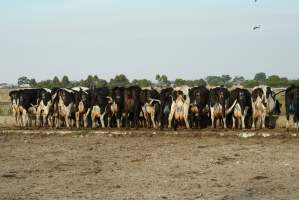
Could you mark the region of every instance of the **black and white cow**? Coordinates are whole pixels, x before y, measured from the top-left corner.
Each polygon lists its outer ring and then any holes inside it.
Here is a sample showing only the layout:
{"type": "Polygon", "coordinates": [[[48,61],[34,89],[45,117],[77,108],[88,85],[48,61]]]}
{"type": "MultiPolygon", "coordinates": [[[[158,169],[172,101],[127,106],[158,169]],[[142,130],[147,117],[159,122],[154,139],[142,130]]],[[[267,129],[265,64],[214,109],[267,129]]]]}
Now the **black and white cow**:
{"type": "Polygon", "coordinates": [[[227,88],[225,88],[222,86],[217,86],[219,87],[212,88],[210,91],[210,107],[211,117],[212,127],[215,128],[217,124],[217,120],[220,120],[218,121],[222,122],[224,128],[227,128],[226,120],[226,116],[230,113],[235,105],[236,101],[230,106],[229,105],[229,100],[230,94],[227,88]]]}
{"type": "Polygon", "coordinates": [[[160,107],[159,92],[154,89],[142,89],[140,93],[140,102],[142,107],[142,111],[146,124],[146,126],[149,128],[151,124],[154,127],[152,128],[157,128],[159,123],[158,118],[160,111],[160,107]]]}
{"type": "Polygon", "coordinates": [[[286,89],[285,98],[286,116],[287,119],[286,128],[289,129],[290,116],[292,113],[293,117],[293,121],[296,129],[298,129],[299,127],[299,86],[296,86],[292,85],[286,89]]]}
{"type": "Polygon", "coordinates": [[[42,88],[40,89],[39,89],[37,97],[37,102],[36,121],[36,125],[39,126],[44,126],[48,125],[48,120],[50,108],[52,106],[51,91],[51,90],[46,88],[42,88]]]}
{"type": "MultiPolygon", "coordinates": [[[[159,96],[160,96],[159,100],[160,100],[161,107],[160,109],[159,116],[160,128],[162,129],[166,126],[168,125],[168,120],[171,108],[172,102],[172,98],[173,88],[166,88],[161,90],[159,96]]],[[[170,125],[171,127],[171,124],[170,125]]]]}
{"type": "Polygon", "coordinates": [[[237,120],[238,127],[244,129],[245,129],[246,125],[246,123],[245,119],[248,119],[249,115],[248,115],[251,111],[251,105],[252,107],[251,100],[251,96],[250,92],[246,89],[240,88],[234,88],[230,93],[229,104],[231,105],[235,103],[235,105],[232,112],[232,119],[233,123],[232,127],[233,129],[236,128],[236,122],[237,120]],[[236,104],[235,102],[236,100],[236,104]]]}
{"type": "Polygon", "coordinates": [[[55,89],[55,93],[53,94],[52,92],[53,104],[53,105],[54,121],[56,127],[61,127],[61,122],[63,122],[67,128],[70,128],[73,123],[71,122],[75,121],[75,91],[65,88],[58,88],[60,89],[55,89]]]}
{"type": "Polygon", "coordinates": [[[138,122],[139,118],[139,115],[141,111],[140,95],[141,89],[139,86],[131,86],[127,88],[125,88],[124,93],[124,105],[125,121],[126,125],[125,123],[126,128],[133,127],[138,128],[139,124],[138,122]]]}
{"type": "Polygon", "coordinates": [[[91,94],[89,89],[88,88],[80,87],[75,87],[77,88],[72,88],[73,91],[77,91],[75,93],[75,110],[76,126],[77,128],[84,127],[84,128],[88,127],[88,117],[91,112],[91,94]]]}
{"type": "Polygon", "coordinates": [[[107,127],[110,128],[111,126],[111,120],[114,116],[115,117],[117,126],[119,128],[123,125],[121,124],[124,111],[124,87],[114,87],[111,91],[111,93],[109,97],[108,98],[108,104],[107,111],[108,119],[108,123],[107,127]]]}
{"type": "Polygon", "coordinates": [[[104,118],[107,112],[108,100],[110,99],[108,98],[110,91],[109,93],[109,89],[106,87],[100,87],[102,88],[97,88],[91,89],[90,94],[91,92],[91,112],[92,128],[96,128],[99,125],[98,122],[100,118],[101,127],[105,129],[105,125],[104,118]]]}
{"type": "Polygon", "coordinates": [[[190,123],[191,127],[205,127],[208,125],[203,123],[203,122],[207,122],[206,118],[209,117],[209,110],[210,98],[210,94],[209,90],[205,87],[204,86],[200,86],[198,87],[194,87],[190,89],[189,88],[190,106],[190,123]]]}
{"type": "Polygon", "coordinates": [[[181,86],[183,87],[178,87],[174,88],[174,90],[172,94],[172,103],[170,112],[169,117],[168,127],[171,128],[172,121],[173,123],[173,127],[175,131],[178,125],[178,124],[184,122],[185,125],[187,129],[190,128],[188,118],[189,108],[190,104],[189,91],[189,87],[185,86],[181,86]]]}
{"type": "Polygon", "coordinates": [[[19,120],[19,107],[18,109],[19,101],[19,90],[12,90],[14,91],[10,91],[9,94],[11,102],[11,105],[13,117],[15,121],[15,125],[18,126],[20,125],[19,120]]]}
{"type": "Polygon", "coordinates": [[[265,129],[265,122],[266,116],[269,116],[269,126],[271,126],[271,119],[273,114],[280,114],[280,104],[276,98],[276,94],[272,91],[270,87],[264,86],[258,86],[253,88],[252,93],[252,128],[254,129],[256,126],[256,122],[259,121],[261,122],[261,127],[265,129]]]}
{"type": "Polygon", "coordinates": [[[36,115],[37,101],[38,97],[39,89],[22,89],[24,90],[19,90],[18,95],[18,100],[17,98],[18,106],[18,113],[20,117],[19,120],[20,126],[24,127],[27,126],[31,126],[32,124],[32,120],[36,120],[36,115]]]}

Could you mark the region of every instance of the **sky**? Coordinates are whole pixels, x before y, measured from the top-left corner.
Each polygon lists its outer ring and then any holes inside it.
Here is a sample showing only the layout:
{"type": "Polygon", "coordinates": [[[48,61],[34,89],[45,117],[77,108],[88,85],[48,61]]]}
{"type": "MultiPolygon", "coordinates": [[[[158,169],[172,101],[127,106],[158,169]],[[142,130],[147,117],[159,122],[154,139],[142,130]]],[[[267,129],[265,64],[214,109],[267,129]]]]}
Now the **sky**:
{"type": "Polygon", "coordinates": [[[56,75],[60,77],[67,75],[72,80],[77,80],[85,78],[90,74],[95,75],[108,80],[118,74],[124,74],[130,79],[138,79],[145,78],[154,80],[156,73],[167,75],[172,81],[176,78],[191,79],[204,78],[209,75],[217,75],[228,74],[232,76],[241,75],[247,78],[252,78],[256,72],[264,72],[268,75],[276,74],[293,79],[299,78],[299,22],[299,0],[260,0],[256,3],[252,0],[162,0],[141,1],[137,0],[27,0],[0,0],[0,82],[15,83],[20,76],[25,76],[39,80],[51,79],[56,75]],[[254,32],[253,27],[258,25],[262,27],[254,32]]]}

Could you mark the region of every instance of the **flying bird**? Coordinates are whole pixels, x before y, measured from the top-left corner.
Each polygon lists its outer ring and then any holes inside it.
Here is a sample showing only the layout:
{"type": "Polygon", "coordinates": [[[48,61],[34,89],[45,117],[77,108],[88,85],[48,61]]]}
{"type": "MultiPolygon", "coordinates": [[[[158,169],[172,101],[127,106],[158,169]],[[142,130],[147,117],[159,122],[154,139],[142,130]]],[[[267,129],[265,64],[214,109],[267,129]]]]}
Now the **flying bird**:
{"type": "Polygon", "coordinates": [[[260,24],[259,26],[254,26],[253,29],[254,30],[260,29],[261,28],[260,24]]]}

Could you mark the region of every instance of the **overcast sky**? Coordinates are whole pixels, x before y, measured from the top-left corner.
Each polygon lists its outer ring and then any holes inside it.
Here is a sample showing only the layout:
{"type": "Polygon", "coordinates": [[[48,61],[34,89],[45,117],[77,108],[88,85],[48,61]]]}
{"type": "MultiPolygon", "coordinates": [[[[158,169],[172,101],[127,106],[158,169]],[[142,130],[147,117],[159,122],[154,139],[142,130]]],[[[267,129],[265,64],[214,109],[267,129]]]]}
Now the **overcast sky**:
{"type": "Polygon", "coordinates": [[[0,0],[0,82],[15,83],[17,78],[24,75],[39,80],[53,78],[56,74],[60,77],[65,74],[71,79],[81,79],[90,74],[95,74],[104,79],[109,79],[117,74],[123,73],[129,78],[143,78],[154,79],[156,73],[165,74],[171,79],[179,78],[190,79],[204,78],[208,75],[219,75],[223,74],[242,75],[248,78],[252,78],[256,72],[265,71],[267,75],[276,74],[293,78],[299,79],[299,0],[260,0],[256,3],[252,0],[152,0],[148,1],[132,0],[6,0],[0,0]],[[261,29],[253,31],[254,25],[261,25],[261,29]]]}

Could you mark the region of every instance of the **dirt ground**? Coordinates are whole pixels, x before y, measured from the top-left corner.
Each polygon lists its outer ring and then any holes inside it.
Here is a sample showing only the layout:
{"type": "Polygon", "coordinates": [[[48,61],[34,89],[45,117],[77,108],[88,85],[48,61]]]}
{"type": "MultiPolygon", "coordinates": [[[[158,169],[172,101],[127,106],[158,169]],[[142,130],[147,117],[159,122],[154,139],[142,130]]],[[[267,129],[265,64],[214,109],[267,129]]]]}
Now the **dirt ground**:
{"type": "Polygon", "coordinates": [[[296,200],[299,196],[299,145],[298,134],[294,132],[288,133],[283,130],[262,132],[214,131],[209,130],[195,131],[159,132],[145,130],[137,131],[130,130],[118,131],[42,130],[15,130],[3,127],[0,131],[0,199],[108,199],[134,200],[145,199],[151,200],[162,199],[199,199],[225,200],[262,199],[277,199],[296,200]],[[253,137],[240,137],[245,134],[253,137]]]}

